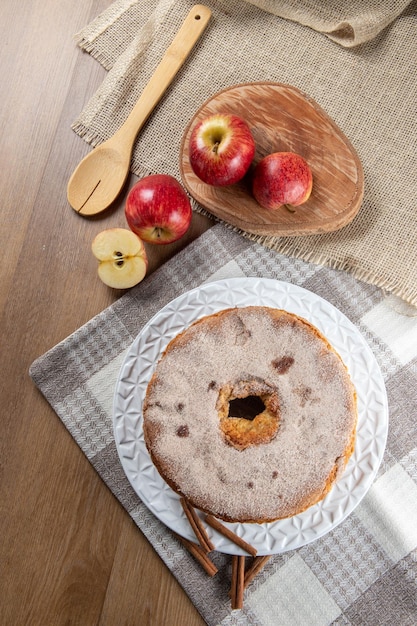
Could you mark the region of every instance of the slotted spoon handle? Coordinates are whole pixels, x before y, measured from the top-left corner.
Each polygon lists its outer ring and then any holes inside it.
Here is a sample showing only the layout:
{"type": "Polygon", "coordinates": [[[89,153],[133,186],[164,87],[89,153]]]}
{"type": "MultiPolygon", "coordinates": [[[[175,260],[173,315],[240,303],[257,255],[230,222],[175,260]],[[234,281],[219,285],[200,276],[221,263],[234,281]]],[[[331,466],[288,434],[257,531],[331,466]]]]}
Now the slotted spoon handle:
{"type": "Polygon", "coordinates": [[[211,17],[211,12],[209,8],[203,5],[195,5],[190,11],[175,37],[165,53],[162,59],[134,107],[123,125],[115,134],[128,151],[132,149],[136,137],[149,116],[184,63],[189,54],[206,27],[211,17]]]}

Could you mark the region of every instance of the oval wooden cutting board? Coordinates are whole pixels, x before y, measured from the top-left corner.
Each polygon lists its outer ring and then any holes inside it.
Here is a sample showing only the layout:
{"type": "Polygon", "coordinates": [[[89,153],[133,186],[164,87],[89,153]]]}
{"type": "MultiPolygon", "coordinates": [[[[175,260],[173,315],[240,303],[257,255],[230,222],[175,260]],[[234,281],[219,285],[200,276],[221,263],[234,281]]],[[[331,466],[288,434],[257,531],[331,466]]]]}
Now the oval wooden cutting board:
{"type": "Polygon", "coordinates": [[[363,171],[359,158],[348,139],[317,103],[293,86],[267,82],[235,85],[218,93],[206,102],[193,117],[186,129],[182,140],[180,154],[180,168],[183,184],[194,199],[213,215],[249,233],[269,236],[296,236],[328,232],[340,229],[353,219],[361,206],[363,195],[363,171]],[[243,180],[229,187],[216,187],[205,184],[194,173],[189,162],[188,151],[190,134],[195,123],[213,113],[232,113],[245,119],[251,129],[256,145],[256,151],[252,166],[243,180]],[[251,178],[254,167],[259,160],[268,154],[280,151],[293,151],[304,157],[311,167],[313,176],[313,191],[308,201],[291,212],[284,206],[272,212],[264,209],[256,202],[251,193],[251,178]]]}

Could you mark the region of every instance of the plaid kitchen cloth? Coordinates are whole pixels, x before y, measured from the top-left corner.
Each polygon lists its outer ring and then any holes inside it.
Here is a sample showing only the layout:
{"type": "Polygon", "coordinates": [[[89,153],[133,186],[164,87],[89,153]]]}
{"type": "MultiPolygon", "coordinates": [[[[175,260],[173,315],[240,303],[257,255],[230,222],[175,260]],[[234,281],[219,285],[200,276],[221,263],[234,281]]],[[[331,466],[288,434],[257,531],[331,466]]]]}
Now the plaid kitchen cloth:
{"type": "Polygon", "coordinates": [[[34,362],[29,370],[33,381],[51,405],[87,458],[174,575],[209,626],[324,626],[328,625],[413,626],[417,623],[417,326],[417,309],[375,286],[360,282],[350,274],[289,257],[251,241],[221,224],[217,224],[113,304],[34,362]],[[246,590],[243,609],[232,611],[228,594],[230,586],[230,555],[214,552],[213,560],[219,572],[211,579],[165,525],[150,512],[133,490],[120,463],[113,433],[112,403],[118,374],[126,352],[145,324],[172,299],[207,282],[230,277],[259,277],[276,279],[298,285],[322,297],[336,307],[352,321],[368,343],[378,363],[386,386],[389,408],[389,430],[385,454],[373,484],[361,502],[345,520],[322,537],[298,549],[274,555],[246,590]]]}

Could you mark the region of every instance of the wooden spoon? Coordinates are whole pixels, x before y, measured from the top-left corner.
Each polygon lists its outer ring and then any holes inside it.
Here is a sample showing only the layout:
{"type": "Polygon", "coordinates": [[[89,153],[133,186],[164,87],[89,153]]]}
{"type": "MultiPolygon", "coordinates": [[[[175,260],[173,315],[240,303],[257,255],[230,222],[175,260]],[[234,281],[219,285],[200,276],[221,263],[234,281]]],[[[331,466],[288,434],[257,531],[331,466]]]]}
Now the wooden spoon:
{"type": "Polygon", "coordinates": [[[191,10],[125,122],[112,137],[98,146],[81,161],[69,180],[67,190],[67,198],[74,210],[83,215],[94,215],[104,210],[116,199],[124,184],[128,174],[134,142],[140,130],[183,64],[197,41],[205,29],[211,16],[211,11],[203,5],[195,5],[191,10]]]}

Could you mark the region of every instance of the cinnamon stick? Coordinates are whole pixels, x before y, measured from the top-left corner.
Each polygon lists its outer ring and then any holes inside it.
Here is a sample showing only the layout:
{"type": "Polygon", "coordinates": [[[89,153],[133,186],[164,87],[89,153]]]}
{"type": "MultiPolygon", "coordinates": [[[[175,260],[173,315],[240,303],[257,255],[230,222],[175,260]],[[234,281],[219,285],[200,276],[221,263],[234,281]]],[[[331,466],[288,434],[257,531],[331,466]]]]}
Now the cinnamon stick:
{"type": "Polygon", "coordinates": [[[255,557],[258,551],[252,546],[241,538],[211,515],[210,514],[205,516],[206,523],[236,544],[248,553],[255,557]]]}
{"type": "Polygon", "coordinates": [[[241,609],[243,606],[244,586],[245,566],[245,561],[246,557],[239,555],[240,556],[232,555],[232,569],[231,592],[231,609],[241,609]]]}
{"type": "Polygon", "coordinates": [[[231,585],[229,593],[231,599],[231,603],[232,609],[236,602],[236,590],[237,580],[238,564],[238,560],[237,556],[233,555],[231,561],[231,585]]]}
{"type": "Polygon", "coordinates": [[[185,498],[181,497],[180,500],[183,509],[200,545],[205,552],[210,552],[215,549],[207,534],[206,530],[200,518],[192,506],[185,498]]]}
{"type": "Polygon", "coordinates": [[[244,578],[244,587],[246,588],[250,583],[262,569],[271,557],[271,555],[264,556],[259,556],[255,557],[253,561],[246,571],[244,578]]]}
{"type": "Polygon", "coordinates": [[[209,576],[213,576],[217,573],[218,569],[217,568],[207,555],[207,554],[201,547],[201,546],[181,536],[174,532],[174,536],[179,540],[190,553],[200,564],[209,576]]]}

